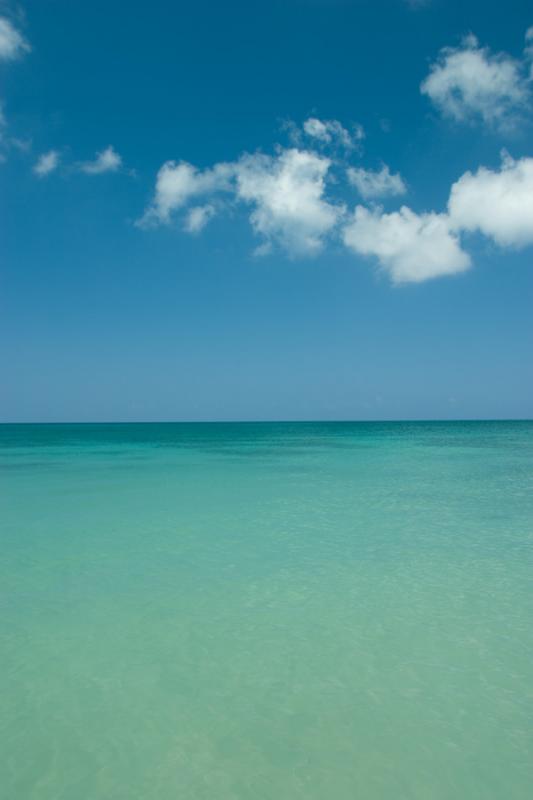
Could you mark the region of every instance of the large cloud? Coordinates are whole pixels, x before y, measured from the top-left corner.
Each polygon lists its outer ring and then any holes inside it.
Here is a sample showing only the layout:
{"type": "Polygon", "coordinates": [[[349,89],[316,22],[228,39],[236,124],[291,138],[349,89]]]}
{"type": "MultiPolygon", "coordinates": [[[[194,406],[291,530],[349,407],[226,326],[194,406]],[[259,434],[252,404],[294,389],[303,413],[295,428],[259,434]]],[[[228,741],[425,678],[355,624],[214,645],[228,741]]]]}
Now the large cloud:
{"type": "Polygon", "coordinates": [[[0,60],[7,61],[11,61],[20,57],[26,52],[30,51],[31,47],[22,35],[6,17],[0,17],[0,60]]]}
{"type": "Polygon", "coordinates": [[[504,54],[492,54],[489,49],[480,47],[476,38],[471,35],[464,39],[461,46],[457,48],[446,47],[442,50],[438,59],[421,85],[421,92],[429,97],[444,115],[460,121],[480,119],[486,123],[500,127],[509,127],[530,100],[529,81],[525,74],[524,63],[504,54]]]}
{"type": "Polygon", "coordinates": [[[491,238],[502,246],[524,246],[533,243],[533,158],[523,158],[515,161],[505,153],[501,169],[496,172],[481,166],[475,173],[467,172],[452,186],[449,201],[449,213],[453,225],[457,230],[478,231],[491,238]]]}
{"type": "Polygon", "coordinates": [[[419,215],[404,206],[397,212],[385,214],[379,209],[370,210],[362,206],[357,206],[353,215],[343,231],[344,244],[357,254],[376,257],[382,268],[386,270],[394,283],[421,282],[429,279],[461,272],[469,268],[471,263],[468,254],[462,250],[457,237],[451,230],[449,216],[432,212],[419,215]]]}

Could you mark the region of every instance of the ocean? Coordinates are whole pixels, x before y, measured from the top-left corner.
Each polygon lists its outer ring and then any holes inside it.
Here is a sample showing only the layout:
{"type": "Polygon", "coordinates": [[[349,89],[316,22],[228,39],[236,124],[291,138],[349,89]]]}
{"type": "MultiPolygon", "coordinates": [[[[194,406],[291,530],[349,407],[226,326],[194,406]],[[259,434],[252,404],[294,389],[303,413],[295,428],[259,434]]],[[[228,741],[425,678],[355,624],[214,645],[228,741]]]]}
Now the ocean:
{"type": "Polygon", "coordinates": [[[530,800],[533,784],[533,422],[520,422],[124,424],[0,425],[1,559],[0,750],[3,763],[0,796],[9,800],[498,800],[530,800]]]}

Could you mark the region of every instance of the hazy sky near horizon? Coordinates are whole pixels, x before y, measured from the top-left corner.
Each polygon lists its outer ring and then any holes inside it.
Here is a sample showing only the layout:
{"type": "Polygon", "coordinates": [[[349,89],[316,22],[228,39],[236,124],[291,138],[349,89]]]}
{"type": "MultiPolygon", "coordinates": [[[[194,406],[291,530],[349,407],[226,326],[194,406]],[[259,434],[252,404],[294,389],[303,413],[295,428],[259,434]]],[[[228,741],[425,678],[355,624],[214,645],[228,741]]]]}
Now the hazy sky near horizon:
{"type": "Polygon", "coordinates": [[[0,358],[1,362],[0,421],[275,419],[524,418],[533,413],[533,6],[521,0],[499,4],[468,0],[309,0],[154,2],[27,0],[20,4],[0,2],[0,358]]]}

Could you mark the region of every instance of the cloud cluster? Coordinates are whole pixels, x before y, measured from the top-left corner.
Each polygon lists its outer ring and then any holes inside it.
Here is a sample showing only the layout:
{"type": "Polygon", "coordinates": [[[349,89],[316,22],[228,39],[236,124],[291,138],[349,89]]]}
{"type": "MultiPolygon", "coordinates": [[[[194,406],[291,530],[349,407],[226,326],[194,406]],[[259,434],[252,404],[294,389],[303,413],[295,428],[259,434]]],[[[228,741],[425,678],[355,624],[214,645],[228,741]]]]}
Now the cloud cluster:
{"type": "Polygon", "coordinates": [[[405,205],[398,210],[387,212],[380,206],[371,203],[377,197],[401,195],[407,190],[400,174],[392,174],[386,165],[376,172],[362,168],[347,168],[347,178],[371,205],[357,205],[353,213],[348,213],[343,202],[330,196],[337,183],[329,176],[334,161],[320,153],[293,147],[279,150],[273,155],[245,154],[234,162],[221,163],[201,171],[186,162],[166,162],[158,172],[153,200],[139,222],[142,227],[170,223],[179,209],[185,214],[183,226],[188,233],[199,233],[226,202],[242,204],[249,209],[249,222],[261,241],[256,252],[264,254],[276,246],[293,256],[312,256],[320,252],[329,238],[336,237],[355,255],[374,258],[394,284],[420,282],[465,271],[472,265],[471,257],[464,249],[462,238],[466,233],[478,231],[502,247],[521,247],[533,243],[533,157],[514,160],[505,153],[499,171],[481,167],[475,173],[466,172],[452,185],[446,210],[417,212],[405,205]]]}
{"type": "MultiPolygon", "coordinates": [[[[201,170],[186,162],[166,162],[158,172],[153,200],[139,222],[142,228],[169,222],[174,211],[184,208],[191,201],[215,196],[224,192],[232,201],[240,202],[251,208],[249,217],[253,230],[262,240],[258,253],[266,253],[274,243],[292,255],[307,255],[319,252],[325,236],[332,230],[342,212],[342,208],[325,200],[326,177],[331,164],[330,159],[317,153],[296,148],[279,149],[275,155],[245,154],[235,162],[215,164],[212,168],[201,170]]],[[[211,200],[208,204],[197,205],[188,211],[184,227],[188,232],[199,232],[217,211],[211,200]]]]}
{"type": "MultiPolygon", "coordinates": [[[[329,240],[340,242],[353,254],[374,259],[395,284],[415,283],[468,270],[473,262],[463,246],[467,234],[478,233],[492,240],[497,246],[517,248],[533,244],[533,158],[514,159],[504,152],[499,170],[483,167],[464,173],[451,187],[446,210],[416,211],[405,205],[391,212],[376,203],[402,196],[408,191],[403,177],[384,164],[377,170],[347,165],[348,158],[360,154],[365,133],[361,125],[344,126],[340,121],[309,116],[300,126],[288,122],[292,147],[278,147],[273,154],[243,153],[235,161],[218,163],[201,169],[185,161],[166,161],[158,171],[152,199],[138,223],[141,228],[171,224],[179,213],[184,231],[198,235],[213,217],[230,205],[244,208],[259,243],[255,253],[264,254],[277,247],[292,257],[313,256],[321,252],[329,240]],[[356,189],[364,203],[347,212],[345,191],[339,195],[340,178],[356,189]]],[[[480,120],[500,131],[512,125],[530,105],[533,76],[533,26],[528,31],[522,60],[481,47],[473,35],[466,37],[459,47],[443,49],[420,88],[444,115],[460,121],[480,120]]],[[[32,48],[7,17],[0,17],[0,60],[13,61],[32,48]]],[[[122,170],[122,156],[110,145],[90,160],[71,165],[73,170],[93,176],[122,170]]],[[[40,155],[32,170],[41,179],[59,169],[61,152],[52,149],[40,155]]],[[[6,124],[0,109],[0,129],[6,124]]]]}
{"type": "Polygon", "coordinates": [[[492,240],[500,247],[520,248],[533,244],[533,158],[525,157],[516,161],[504,152],[499,171],[481,167],[475,173],[466,172],[451,187],[447,209],[443,214],[433,212],[418,214],[404,206],[398,212],[384,213],[380,207],[369,209],[359,205],[343,230],[343,241],[348,248],[360,255],[374,257],[395,283],[416,282],[463,271],[471,267],[471,260],[461,244],[461,235],[471,232],[478,232],[492,240]]]}
{"type": "MultiPolygon", "coordinates": [[[[117,172],[122,166],[122,158],[111,145],[102,151],[97,152],[93,160],[80,162],[70,165],[69,169],[76,172],[80,172],[89,175],[98,175],[110,172],[117,172]]],[[[33,167],[33,172],[37,177],[42,178],[47,176],[56,171],[60,165],[62,159],[61,154],[57,149],[52,149],[40,155],[33,167]]]]}
{"type": "Polygon", "coordinates": [[[12,61],[19,58],[31,50],[30,45],[21,33],[17,29],[7,17],[0,17],[0,60],[5,61],[12,61]]]}
{"type": "Polygon", "coordinates": [[[492,54],[488,47],[480,47],[475,35],[466,36],[459,47],[447,47],[440,51],[438,60],[430,67],[430,72],[421,85],[421,90],[444,115],[458,121],[471,121],[480,120],[491,126],[503,129],[512,127],[531,100],[531,75],[527,74],[527,48],[523,62],[503,53],[492,54]]]}

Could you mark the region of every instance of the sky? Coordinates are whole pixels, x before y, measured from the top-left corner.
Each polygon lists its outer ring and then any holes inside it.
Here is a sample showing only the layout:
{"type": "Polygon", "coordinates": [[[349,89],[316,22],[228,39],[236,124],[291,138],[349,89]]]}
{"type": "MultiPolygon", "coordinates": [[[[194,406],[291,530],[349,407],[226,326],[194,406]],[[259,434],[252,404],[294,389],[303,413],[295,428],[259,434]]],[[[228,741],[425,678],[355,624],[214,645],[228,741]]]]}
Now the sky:
{"type": "Polygon", "coordinates": [[[95,0],[25,0],[23,4],[0,2],[0,422],[68,421],[532,418],[533,405],[533,8],[530,2],[487,3],[476,0],[239,0],[186,2],[95,0]]]}

